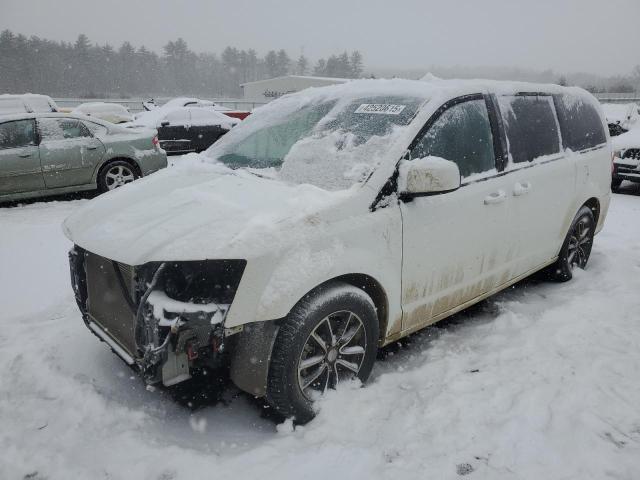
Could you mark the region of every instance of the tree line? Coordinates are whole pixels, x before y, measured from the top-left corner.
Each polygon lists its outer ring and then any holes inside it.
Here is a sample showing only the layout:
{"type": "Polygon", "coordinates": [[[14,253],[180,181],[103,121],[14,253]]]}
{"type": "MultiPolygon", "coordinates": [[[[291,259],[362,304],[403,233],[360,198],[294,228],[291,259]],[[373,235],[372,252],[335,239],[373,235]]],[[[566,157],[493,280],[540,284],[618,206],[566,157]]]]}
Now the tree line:
{"type": "Polygon", "coordinates": [[[52,41],[34,36],[28,37],[5,30],[0,33],[0,93],[42,93],[54,96],[68,96],[88,98],[146,96],[198,95],[210,97],[238,97],[242,95],[241,83],[291,74],[349,78],[360,78],[363,73],[363,57],[359,51],[345,52],[319,60],[312,67],[308,58],[302,55],[293,60],[285,50],[270,50],[262,57],[253,49],[246,50],[228,46],[219,54],[193,52],[182,38],[166,43],[160,55],[143,46],[137,47],[126,41],[117,48],[109,44],[99,45],[92,43],[85,34],[80,34],[74,43],[52,41]]]}

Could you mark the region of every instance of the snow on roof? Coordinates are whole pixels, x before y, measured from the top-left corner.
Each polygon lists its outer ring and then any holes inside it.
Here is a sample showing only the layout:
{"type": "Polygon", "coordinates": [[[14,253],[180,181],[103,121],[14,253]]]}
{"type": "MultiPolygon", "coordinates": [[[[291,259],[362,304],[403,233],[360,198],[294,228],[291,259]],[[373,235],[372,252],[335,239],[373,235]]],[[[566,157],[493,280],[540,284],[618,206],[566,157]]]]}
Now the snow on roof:
{"type": "Polygon", "coordinates": [[[604,112],[607,119],[610,123],[617,122],[621,124],[624,124],[628,122],[633,123],[640,117],[640,108],[636,103],[619,104],[603,103],[602,106],[604,112]]]}
{"type": "Polygon", "coordinates": [[[88,102],[77,106],[74,110],[81,112],[109,112],[128,113],[127,109],[122,105],[117,103],[99,102],[88,102]]]}
{"type": "Polygon", "coordinates": [[[301,75],[285,75],[287,76],[276,77],[249,82],[246,82],[239,85],[241,86],[257,84],[261,83],[290,78],[293,79],[316,80],[331,82],[336,83],[343,83],[348,82],[353,80],[353,79],[333,77],[304,76],[301,75]]]}
{"type": "Polygon", "coordinates": [[[177,113],[182,111],[187,113],[195,112],[198,117],[185,122],[189,124],[214,124],[210,122],[219,122],[223,125],[232,125],[238,123],[238,119],[230,117],[211,108],[207,108],[192,106],[183,107],[167,106],[166,104],[161,107],[141,113],[131,124],[138,126],[144,126],[154,128],[171,113],[177,113]],[[206,113],[206,120],[204,117],[203,113],[206,113]]]}

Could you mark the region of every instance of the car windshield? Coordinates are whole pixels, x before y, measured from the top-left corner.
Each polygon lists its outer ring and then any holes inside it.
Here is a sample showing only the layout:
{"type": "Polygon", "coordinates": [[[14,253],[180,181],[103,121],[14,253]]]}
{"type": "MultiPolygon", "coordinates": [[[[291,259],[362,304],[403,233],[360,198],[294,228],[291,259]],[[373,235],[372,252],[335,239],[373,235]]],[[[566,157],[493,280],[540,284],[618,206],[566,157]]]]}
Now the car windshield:
{"type": "Polygon", "coordinates": [[[387,152],[391,143],[389,137],[396,130],[407,126],[414,118],[425,99],[411,96],[393,95],[374,95],[346,99],[342,98],[324,99],[293,106],[293,102],[282,98],[280,108],[272,108],[252,115],[231,134],[209,150],[208,155],[231,168],[275,169],[279,178],[295,183],[309,183],[328,190],[344,189],[365,180],[387,152]]]}

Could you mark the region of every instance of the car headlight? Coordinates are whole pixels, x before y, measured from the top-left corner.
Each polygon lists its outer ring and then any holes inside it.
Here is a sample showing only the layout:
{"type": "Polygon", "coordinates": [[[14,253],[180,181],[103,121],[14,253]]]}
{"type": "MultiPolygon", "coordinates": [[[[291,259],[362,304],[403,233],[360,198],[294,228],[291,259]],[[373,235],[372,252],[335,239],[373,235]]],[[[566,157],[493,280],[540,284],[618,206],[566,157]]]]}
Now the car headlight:
{"type": "Polygon", "coordinates": [[[182,302],[198,304],[208,304],[212,303],[231,304],[241,279],[246,264],[246,260],[206,260],[200,261],[167,262],[161,281],[158,287],[164,291],[169,298],[182,302]]]}

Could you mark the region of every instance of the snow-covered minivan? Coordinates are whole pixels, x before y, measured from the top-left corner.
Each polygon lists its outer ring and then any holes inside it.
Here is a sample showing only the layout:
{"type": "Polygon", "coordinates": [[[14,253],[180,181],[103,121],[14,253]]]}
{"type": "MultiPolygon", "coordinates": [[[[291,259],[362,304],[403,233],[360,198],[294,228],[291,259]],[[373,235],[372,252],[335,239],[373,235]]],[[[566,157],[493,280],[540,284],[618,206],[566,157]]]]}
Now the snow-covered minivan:
{"type": "Polygon", "coordinates": [[[312,417],[315,396],[354,376],[365,382],[371,371],[378,349],[477,302],[542,269],[559,280],[570,280],[573,268],[586,266],[595,234],[602,228],[610,201],[611,149],[605,121],[597,101],[585,90],[548,85],[435,79],[431,81],[361,80],[287,95],[259,109],[205,153],[94,200],[64,222],[64,230],[75,245],[70,254],[73,288],[86,325],[127,363],[139,370],[148,382],[172,385],[190,378],[194,371],[226,365],[236,386],[256,396],[263,396],[282,414],[304,422],[312,417]]]}

